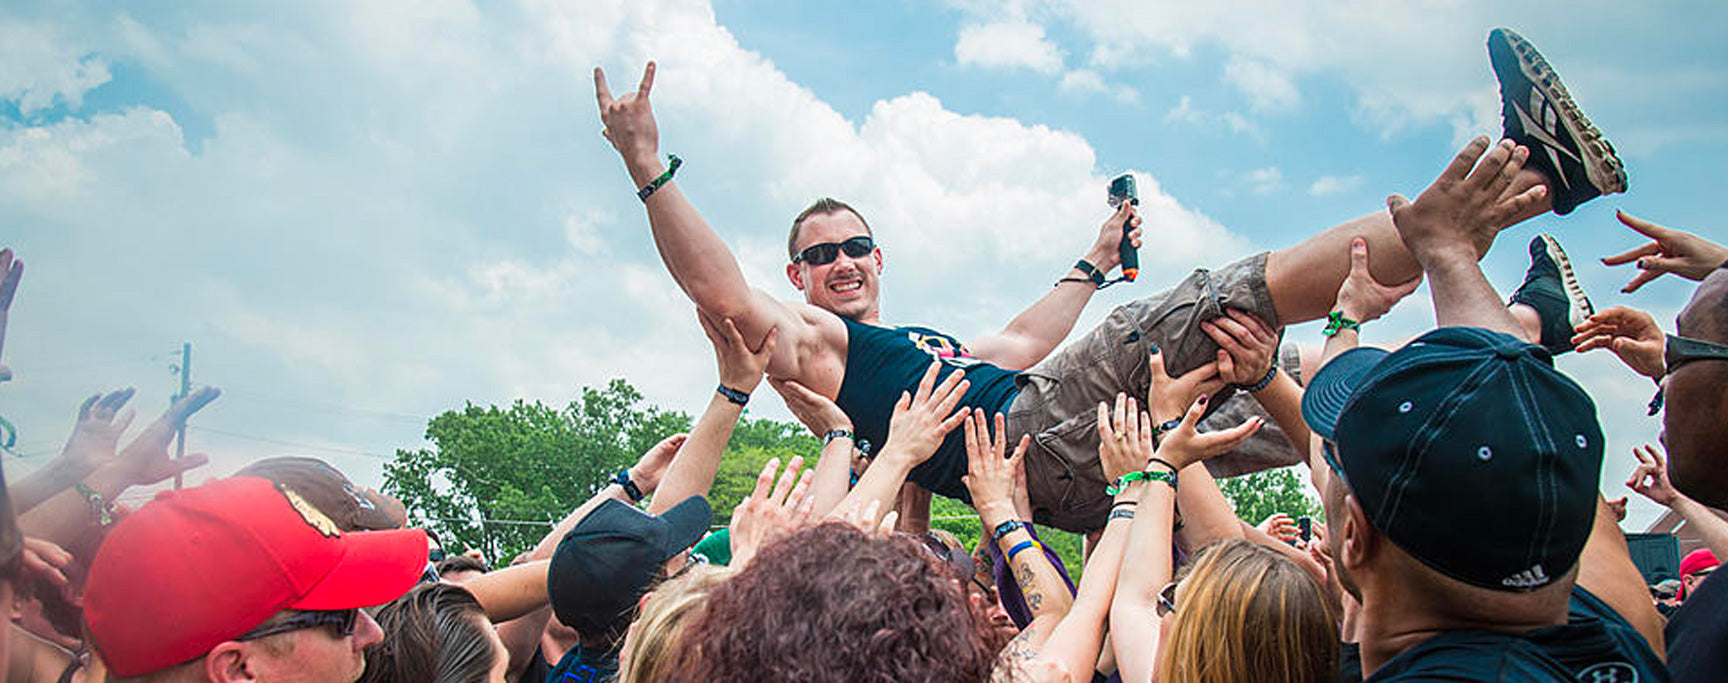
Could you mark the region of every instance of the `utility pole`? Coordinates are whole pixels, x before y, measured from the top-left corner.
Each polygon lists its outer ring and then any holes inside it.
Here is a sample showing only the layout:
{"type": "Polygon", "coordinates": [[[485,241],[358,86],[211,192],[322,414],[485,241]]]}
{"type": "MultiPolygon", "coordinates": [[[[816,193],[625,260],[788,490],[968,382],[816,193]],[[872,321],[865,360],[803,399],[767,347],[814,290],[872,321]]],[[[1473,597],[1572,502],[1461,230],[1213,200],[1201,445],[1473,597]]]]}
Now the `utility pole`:
{"type": "MultiPolygon", "coordinates": [[[[189,395],[191,383],[191,346],[189,342],[184,342],[182,348],[181,361],[175,369],[180,378],[181,382],[179,393],[173,397],[173,401],[178,401],[189,395]]],[[[182,420],[177,427],[176,434],[176,448],[175,459],[178,460],[184,457],[185,447],[185,424],[182,420]]],[[[176,473],[173,486],[177,490],[183,487],[182,474],[176,473]]]]}

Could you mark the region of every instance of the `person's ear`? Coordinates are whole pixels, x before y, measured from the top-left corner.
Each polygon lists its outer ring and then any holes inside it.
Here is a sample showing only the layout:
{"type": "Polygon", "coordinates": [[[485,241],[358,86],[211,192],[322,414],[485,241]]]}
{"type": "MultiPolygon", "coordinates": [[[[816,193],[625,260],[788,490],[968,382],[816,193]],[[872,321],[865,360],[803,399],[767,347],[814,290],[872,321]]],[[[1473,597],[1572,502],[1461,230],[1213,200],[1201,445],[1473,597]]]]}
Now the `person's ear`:
{"type": "Polygon", "coordinates": [[[800,291],[805,291],[804,277],[799,264],[791,263],[786,266],[786,272],[788,279],[795,288],[800,291]]]}
{"type": "Polygon", "coordinates": [[[884,267],[884,260],[881,248],[878,247],[873,250],[873,260],[875,264],[875,269],[878,276],[882,274],[884,267]]]}
{"type": "Polygon", "coordinates": [[[1374,531],[1358,501],[1353,495],[1346,495],[1344,502],[1345,517],[1343,527],[1335,533],[1342,533],[1340,550],[1343,556],[1337,559],[1347,568],[1362,567],[1372,554],[1376,540],[1374,531]]]}
{"type": "Polygon", "coordinates": [[[250,670],[248,659],[249,651],[245,644],[237,641],[225,641],[214,648],[202,659],[207,680],[223,683],[237,683],[257,680],[250,670]]]}

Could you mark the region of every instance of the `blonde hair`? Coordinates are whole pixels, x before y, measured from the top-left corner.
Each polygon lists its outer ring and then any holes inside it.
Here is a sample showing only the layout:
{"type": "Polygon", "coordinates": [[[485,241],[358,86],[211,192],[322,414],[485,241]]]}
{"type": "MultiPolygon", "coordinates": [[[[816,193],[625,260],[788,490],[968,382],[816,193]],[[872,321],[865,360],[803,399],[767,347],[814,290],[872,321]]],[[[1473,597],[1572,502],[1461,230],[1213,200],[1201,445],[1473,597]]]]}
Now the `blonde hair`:
{"type": "Polygon", "coordinates": [[[1191,563],[1159,668],[1159,679],[1167,683],[1230,681],[1337,681],[1340,633],[1321,585],[1307,572],[1273,550],[1242,540],[1226,540],[1205,548],[1191,563]]]}
{"type": "Polygon", "coordinates": [[[710,591],[732,575],[731,568],[696,564],[682,576],[659,584],[643,603],[625,648],[620,657],[622,665],[617,678],[618,683],[652,683],[662,680],[667,672],[661,670],[663,665],[671,660],[686,625],[705,603],[710,591]]]}

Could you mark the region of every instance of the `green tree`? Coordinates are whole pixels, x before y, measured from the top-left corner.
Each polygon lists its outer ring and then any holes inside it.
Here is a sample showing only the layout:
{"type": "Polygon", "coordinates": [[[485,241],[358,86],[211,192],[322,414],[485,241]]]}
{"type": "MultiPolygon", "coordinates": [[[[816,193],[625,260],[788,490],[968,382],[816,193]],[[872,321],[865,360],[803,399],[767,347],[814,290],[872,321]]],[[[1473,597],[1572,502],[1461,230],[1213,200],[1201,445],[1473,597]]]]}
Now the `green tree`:
{"type": "Polygon", "coordinates": [[[1262,471],[1240,476],[1219,480],[1220,489],[1232,505],[1239,518],[1256,525],[1274,513],[1282,512],[1293,518],[1308,516],[1318,519],[1323,516],[1319,503],[1308,495],[1308,485],[1291,467],[1262,471]]]}
{"type": "Polygon", "coordinates": [[[601,389],[584,388],[580,397],[561,409],[520,400],[507,407],[466,405],[430,419],[425,435],[433,447],[401,451],[384,467],[385,491],[405,502],[413,524],[434,530],[450,551],[477,548],[499,563],[535,545],[552,524],[594,494],[611,474],[627,467],[662,437],[688,429],[689,416],[644,405],[640,392],[620,378],[601,389]]]}

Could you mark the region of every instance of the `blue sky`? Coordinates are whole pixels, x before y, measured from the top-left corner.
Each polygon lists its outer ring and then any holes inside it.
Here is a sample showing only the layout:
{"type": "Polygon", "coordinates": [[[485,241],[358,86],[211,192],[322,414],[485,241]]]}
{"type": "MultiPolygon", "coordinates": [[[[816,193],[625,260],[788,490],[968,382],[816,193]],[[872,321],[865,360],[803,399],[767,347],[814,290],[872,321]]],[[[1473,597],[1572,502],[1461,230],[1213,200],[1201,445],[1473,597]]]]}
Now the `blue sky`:
{"type": "MultiPolygon", "coordinates": [[[[0,390],[0,413],[18,425],[26,469],[56,450],[81,396],[105,388],[138,385],[140,410],[159,412],[175,385],[166,365],[183,340],[196,345],[195,376],[229,391],[194,422],[193,446],[217,459],[202,476],[224,475],[251,458],[290,452],[327,457],[365,483],[377,483],[381,455],[420,444],[421,418],[465,402],[568,401],[580,387],[626,376],[659,405],[698,410],[715,376],[687,304],[659,266],[622,166],[601,137],[587,72],[599,64],[619,83],[633,83],[646,58],[662,62],[655,95],[664,149],[688,160],[678,182],[733,245],[753,282],[775,294],[794,296],[780,275],[786,220],[815,195],[843,196],[870,214],[888,253],[883,309],[888,320],[936,325],[966,338],[992,332],[1041,293],[1084,248],[1104,216],[1103,181],[1122,170],[1139,173],[1152,241],[1142,282],[1101,293],[1080,323],[1176,280],[1189,269],[1291,244],[1326,226],[1380,208],[1387,192],[1418,193],[1465,138],[1498,130],[1498,104],[1482,41],[1493,25],[1515,26],[1541,48],[1629,165],[1632,192],[1592,203],[1563,220],[1544,216],[1506,235],[1484,265],[1497,285],[1516,285],[1534,231],[1558,233],[1600,306],[1627,302],[1670,320],[1690,290],[1682,283],[1657,283],[1630,297],[1616,293],[1628,276],[1590,261],[1637,242],[1611,219],[1614,207],[1723,238],[1714,201],[1728,154],[1728,8],[1718,3],[1492,2],[875,2],[446,2],[186,3],[163,7],[70,2],[0,8],[0,237],[29,263],[5,351],[19,379],[0,390]]],[[[1632,444],[1654,439],[1655,424],[1640,412],[1651,388],[1606,358],[1568,357],[1560,363],[1596,394],[1611,441],[1604,490],[1619,496],[1632,444]]],[[[1433,321],[1422,292],[1370,333],[1387,342],[1422,330],[1433,321]]],[[[784,418],[778,399],[765,392],[753,412],[784,418]]],[[[1317,329],[1303,326],[1290,339],[1318,341],[1317,329]]]]}

